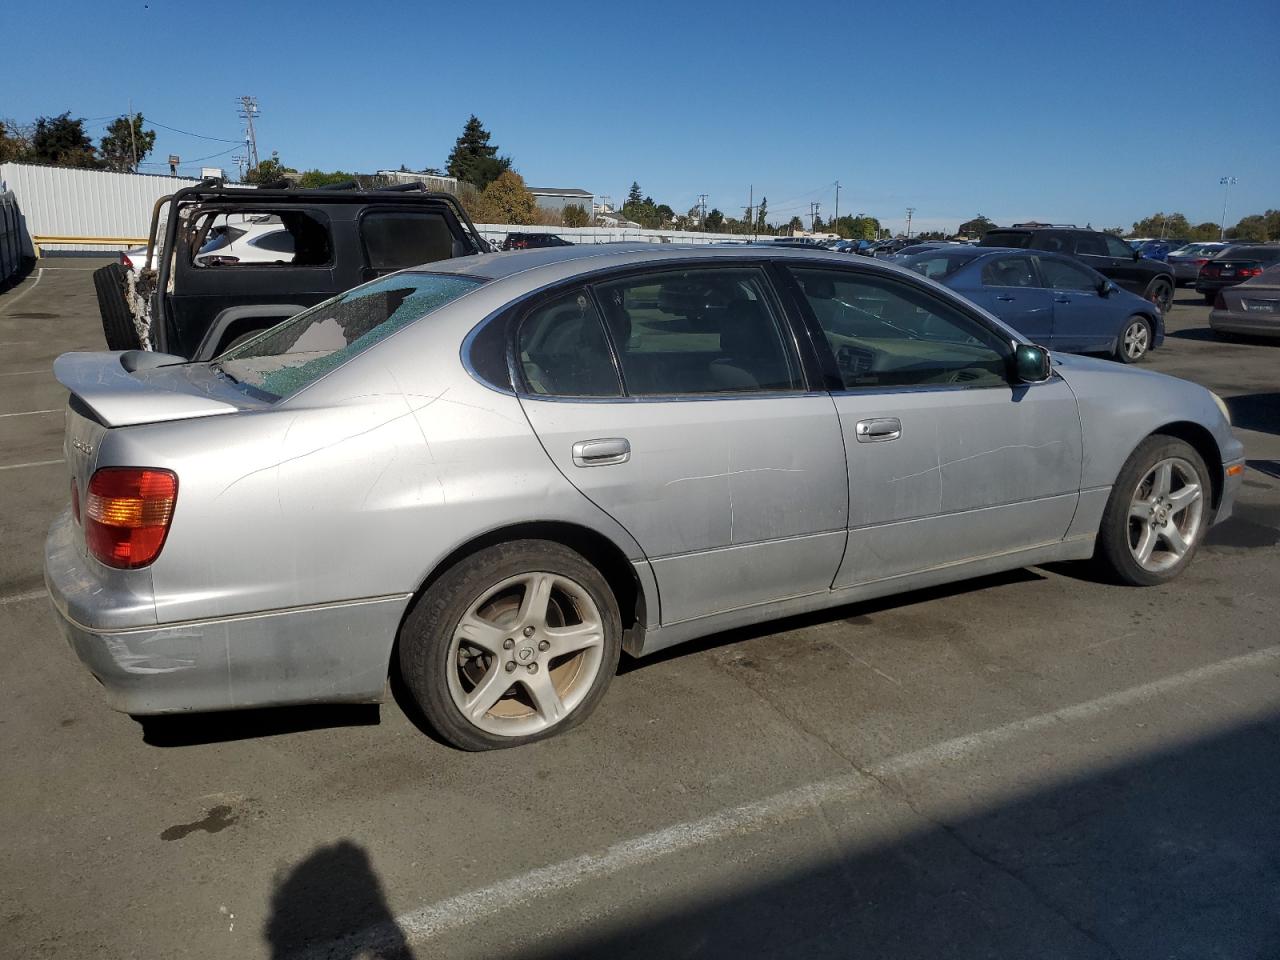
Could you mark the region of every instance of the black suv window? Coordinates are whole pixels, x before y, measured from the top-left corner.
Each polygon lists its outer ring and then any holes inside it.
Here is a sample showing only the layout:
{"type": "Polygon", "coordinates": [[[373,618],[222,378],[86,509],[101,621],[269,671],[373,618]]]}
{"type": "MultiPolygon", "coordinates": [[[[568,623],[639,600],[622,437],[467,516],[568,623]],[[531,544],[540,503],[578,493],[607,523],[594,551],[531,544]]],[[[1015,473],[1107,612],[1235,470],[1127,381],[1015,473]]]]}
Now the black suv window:
{"type": "Polygon", "coordinates": [[[1045,230],[1036,232],[1034,244],[1035,248],[1051,252],[1058,252],[1071,255],[1074,251],[1073,237],[1069,232],[1057,230],[1045,230]]]}
{"type": "Polygon", "coordinates": [[[1121,239],[1110,234],[1103,234],[1103,239],[1107,249],[1107,255],[1119,258],[1132,258],[1133,250],[1128,244],[1124,243],[1121,239]]]}
{"type": "Polygon", "coordinates": [[[599,284],[595,290],[618,352],[627,394],[640,396],[789,391],[801,388],[796,362],[786,344],[781,321],[771,302],[763,271],[748,266],[662,272],[637,276],[599,284]]]}
{"type": "Polygon", "coordinates": [[[1075,251],[1077,255],[1110,256],[1106,243],[1101,234],[1083,232],[1077,235],[1075,251]]]}
{"type": "Polygon", "coordinates": [[[1006,385],[1008,347],[1004,340],[974,319],[927,291],[891,278],[825,268],[795,268],[791,269],[832,349],[845,389],[875,389],[898,386],[939,385],[982,387],[1006,385]]]}
{"type": "Polygon", "coordinates": [[[396,210],[381,211],[371,210],[364,215],[361,221],[361,231],[366,251],[368,268],[380,271],[392,271],[450,258],[454,251],[454,238],[443,216],[433,213],[396,210]]]}
{"type": "Polygon", "coordinates": [[[983,236],[979,244],[981,246],[1020,248],[1027,248],[1031,246],[1031,232],[1022,230],[992,230],[983,236]]]}

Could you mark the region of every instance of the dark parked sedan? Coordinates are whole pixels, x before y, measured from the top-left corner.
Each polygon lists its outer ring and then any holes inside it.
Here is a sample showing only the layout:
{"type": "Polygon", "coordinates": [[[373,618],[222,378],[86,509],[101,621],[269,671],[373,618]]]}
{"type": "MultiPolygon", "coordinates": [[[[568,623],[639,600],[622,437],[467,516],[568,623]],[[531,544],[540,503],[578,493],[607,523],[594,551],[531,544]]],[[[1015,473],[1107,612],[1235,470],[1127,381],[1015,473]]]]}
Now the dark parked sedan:
{"type": "Polygon", "coordinates": [[[1273,338],[1280,338],[1280,263],[1266,269],[1258,276],[1218,292],[1209,319],[1210,326],[1215,334],[1228,336],[1236,334],[1273,338]]]}
{"type": "Polygon", "coordinates": [[[947,286],[992,313],[1036,343],[1064,352],[1105,354],[1123,362],[1134,363],[1163,342],[1162,313],[1150,302],[1125,290],[1072,257],[1033,250],[956,246],[937,248],[908,258],[897,258],[897,262],[947,286]]]}
{"type": "Polygon", "coordinates": [[[1229,246],[1201,268],[1196,280],[1195,289],[1203,295],[1206,303],[1213,303],[1218,290],[1238,284],[1260,275],[1267,267],[1280,261],[1280,244],[1249,244],[1229,246]]]}
{"type": "Polygon", "coordinates": [[[1167,256],[1166,261],[1173,270],[1176,284],[1194,284],[1202,267],[1229,245],[1224,242],[1199,242],[1186,245],[1172,252],[1167,256]]]}

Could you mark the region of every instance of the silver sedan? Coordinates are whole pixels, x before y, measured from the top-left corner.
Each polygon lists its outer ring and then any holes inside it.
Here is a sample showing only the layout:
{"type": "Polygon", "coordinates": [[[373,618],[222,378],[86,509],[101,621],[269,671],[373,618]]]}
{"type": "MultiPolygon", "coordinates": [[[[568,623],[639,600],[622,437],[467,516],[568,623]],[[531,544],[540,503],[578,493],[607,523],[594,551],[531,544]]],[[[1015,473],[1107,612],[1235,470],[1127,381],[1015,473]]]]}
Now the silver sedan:
{"type": "Polygon", "coordinates": [[[1220,399],[1195,384],[1099,360],[1049,354],[944,287],[892,265],[809,249],[573,246],[461,258],[381,278],[304,312],[206,364],[141,352],[64,354],[54,372],[70,391],[65,440],[70,506],[48,533],[45,578],[65,634],[114,707],[137,715],[382,698],[394,664],[431,725],[464,749],[505,748],[579,724],[601,699],[623,651],[635,657],[733,627],[1021,566],[1094,557],[1108,576],[1130,584],[1161,584],[1184,570],[1210,524],[1229,515],[1244,463],[1220,399]]]}

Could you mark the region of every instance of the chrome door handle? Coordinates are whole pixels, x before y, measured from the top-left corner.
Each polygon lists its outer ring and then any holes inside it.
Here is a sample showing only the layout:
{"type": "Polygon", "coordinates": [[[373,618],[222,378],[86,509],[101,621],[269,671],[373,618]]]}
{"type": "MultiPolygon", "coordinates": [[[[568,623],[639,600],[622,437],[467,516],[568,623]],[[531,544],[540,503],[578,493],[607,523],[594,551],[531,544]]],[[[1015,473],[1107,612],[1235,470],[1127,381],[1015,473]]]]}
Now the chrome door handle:
{"type": "Polygon", "coordinates": [[[860,421],[856,423],[855,432],[857,441],[865,443],[890,441],[901,437],[901,421],[896,418],[883,418],[860,421]]]}
{"type": "Polygon", "coordinates": [[[1068,304],[1072,302],[1070,298],[1064,297],[1057,297],[1053,302],[1059,303],[1068,304]]]}
{"type": "Polygon", "coordinates": [[[1012,302],[1016,299],[1014,297],[1005,295],[1000,295],[995,298],[996,300],[1004,302],[1012,302]]]}
{"type": "Polygon", "coordinates": [[[623,463],[628,461],[631,453],[629,442],[626,438],[610,438],[574,442],[572,449],[572,456],[574,464],[581,467],[599,466],[623,463]]]}

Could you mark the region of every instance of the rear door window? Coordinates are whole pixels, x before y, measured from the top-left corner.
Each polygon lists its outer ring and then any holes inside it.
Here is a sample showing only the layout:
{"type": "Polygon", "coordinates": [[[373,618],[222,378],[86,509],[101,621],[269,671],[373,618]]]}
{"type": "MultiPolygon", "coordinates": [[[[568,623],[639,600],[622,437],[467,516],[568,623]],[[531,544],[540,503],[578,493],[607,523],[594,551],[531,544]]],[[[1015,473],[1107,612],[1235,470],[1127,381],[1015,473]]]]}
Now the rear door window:
{"type": "Polygon", "coordinates": [[[1039,249],[1051,252],[1058,252],[1068,254],[1073,253],[1072,235],[1064,231],[1046,230],[1040,231],[1036,234],[1034,246],[1039,249]]]}
{"type": "Polygon", "coordinates": [[[371,210],[361,219],[361,231],[366,253],[367,265],[372,270],[381,272],[398,270],[450,258],[454,251],[454,237],[444,217],[440,213],[394,210],[383,211],[371,210]]]}
{"type": "Polygon", "coordinates": [[[1109,234],[1105,234],[1103,240],[1107,249],[1107,255],[1119,258],[1132,258],[1133,252],[1132,248],[1119,238],[1109,234]]]}
{"type": "Polygon", "coordinates": [[[621,387],[601,318],[586,290],[577,290],[534,309],[521,323],[517,337],[517,356],[528,391],[533,395],[572,397],[617,397],[621,395],[621,387]]]}
{"type": "Polygon", "coordinates": [[[599,284],[594,291],[617,350],[627,394],[637,396],[660,396],[789,391],[802,389],[797,358],[787,343],[786,328],[774,304],[763,270],[751,266],[672,271],[631,277],[599,284]]]}
{"type": "Polygon", "coordinates": [[[1082,233],[1076,237],[1076,255],[1109,256],[1107,245],[1102,236],[1097,234],[1082,233]]]}
{"type": "Polygon", "coordinates": [[[1083,267],[1058,258],[1041,258],[1040,267],[1046,283],[1050,288],[1059,290],[1096,291],[1098,282],[1095,274],[1083,267]]]}
{"type": "Polygon", "coordinates": [[[982,280],[984,286],[999,287],[1035,287],[1039,285],[1031,258],[1024,256],[1014,256],[994,259],[983,265],[982,280]]]}

